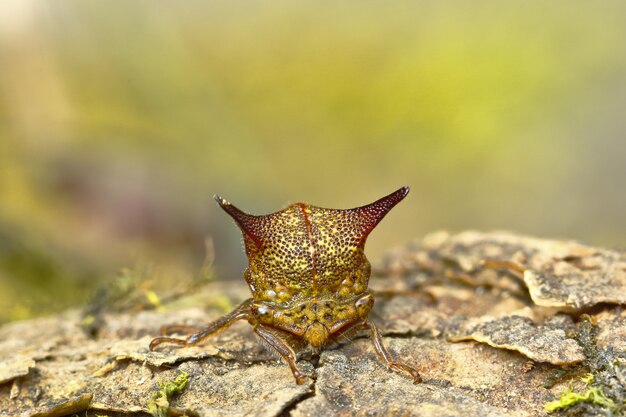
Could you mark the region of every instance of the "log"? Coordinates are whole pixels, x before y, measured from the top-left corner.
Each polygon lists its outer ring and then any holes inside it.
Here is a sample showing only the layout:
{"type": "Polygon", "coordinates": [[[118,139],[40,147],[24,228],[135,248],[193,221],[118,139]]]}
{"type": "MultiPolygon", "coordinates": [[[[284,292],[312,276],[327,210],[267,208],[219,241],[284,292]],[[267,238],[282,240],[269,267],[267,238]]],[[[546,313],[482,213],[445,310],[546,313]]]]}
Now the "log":
{"type": "Polygon", "coordinates": [[[377,299],[371,318],[379,324],[390,353],[419,369],[425,381],[415,386],[406,376],[389,371],[377,358],[367,334],[360,334],[319,354],[303,351],[298,364],[311,376],[304,385],[296,385],[288,367],[259,346],[248,324],[243,321],[196,347],[163,346],[151,353],[147,346],[162,324],[184,324],[200,326],[218,317],[250,295],[243,280],[212,281],[200,290],[155,309],[130,309],[70,310],[54,316],[6,324],[0,328],[0,416],[40,417],[83,416],[345,416],[401,415],[406,416],[491,416],[622,415],[626,396],[626,315],[621,306],[626,303],[626,258],[623,252],[591,247],[574,242],[531,238],[503,232],[483,233],[470,231],[454,235],[442,231],[390,251],[374,268],[371,284],[377,299]]]}

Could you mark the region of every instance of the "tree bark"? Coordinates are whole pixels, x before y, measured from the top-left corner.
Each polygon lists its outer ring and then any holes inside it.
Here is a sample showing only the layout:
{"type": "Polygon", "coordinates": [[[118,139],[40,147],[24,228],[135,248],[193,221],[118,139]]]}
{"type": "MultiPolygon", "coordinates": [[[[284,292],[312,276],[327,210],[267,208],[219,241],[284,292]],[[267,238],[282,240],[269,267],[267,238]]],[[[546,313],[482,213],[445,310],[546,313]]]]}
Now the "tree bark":
{"type": "Polygon", "coordinates": [[[250,296],[243,281],[216,281],[186,297],[157,309],[138,311],[100,311],[94,316],[70,311],[51,317],[11,323],[0,328],[0,416],[149,415],[232,416],[360,416],[377,415],[438,416],[544,416],[551,408],[556,415],[618,415],[623,412],[626,389],[626,316],[621,306],[626,303],[626,259],[623,253],[569,242],[529,238],[512,234],[467,232],[455,235],[439,232],[388,253],[375,267],[370,287],[377,293],[372,319],[379,325],[390,354],[418,368],[425,382],[415,385],[404,375],[387,370],[378,358],[366,332],[316,355],[303,351],[298,365],[311,376],[305,384],[296,386],[288,366],[274,358],[257,343],[249,325],[243,321],[196,347],[163,346],[151,353],[147,346],[162,324],[184,324],[201,326],[229,311],[224,300],[233,306],[250,296]]]}

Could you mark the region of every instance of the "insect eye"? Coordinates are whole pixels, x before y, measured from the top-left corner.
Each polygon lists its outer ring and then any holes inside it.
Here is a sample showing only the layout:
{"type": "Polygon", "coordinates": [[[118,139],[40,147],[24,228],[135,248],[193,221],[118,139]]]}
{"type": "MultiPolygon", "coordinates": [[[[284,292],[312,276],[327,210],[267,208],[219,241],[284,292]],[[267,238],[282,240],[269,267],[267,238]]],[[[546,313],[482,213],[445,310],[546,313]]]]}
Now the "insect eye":
{"type": "Polygon", "coordinates": [[[362,309],[372,305],[373,304],[373,300],[370,294],[365,296],[356,301],[355,305],[358,309],[362,309]]]}
{"type": "Polygon", "coordinates": [[[272,315],[272,311],[269,307],[262,305],[257,305],[256,308],[258,315],[266,317],[272,315]]]}

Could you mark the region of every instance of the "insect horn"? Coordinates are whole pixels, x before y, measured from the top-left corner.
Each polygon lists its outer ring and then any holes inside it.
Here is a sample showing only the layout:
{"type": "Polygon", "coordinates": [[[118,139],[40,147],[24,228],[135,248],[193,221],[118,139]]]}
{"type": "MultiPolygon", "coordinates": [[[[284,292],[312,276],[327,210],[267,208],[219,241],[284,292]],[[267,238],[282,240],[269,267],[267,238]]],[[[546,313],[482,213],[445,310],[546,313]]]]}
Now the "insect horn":
{"type": "Polygon", "coordinates": [[[386,196],[374,202],[364,206],[347,210],[353,215],[355,220],[362,232],[361,242],[365,241],[368,235],[393,207],[403,200],[409,192],[409,187],[405,186],[386,196]]]}
{"type": "Polygon", "coordinates": [[[235,221],[243,233],[248,236],[260,247],[262,243],[261,239],[256,229],[261,227],[261,216],[255,216],[244,212],[223,198],[215,194],[214,198],[221,208],[229,214],[235,221]]]}

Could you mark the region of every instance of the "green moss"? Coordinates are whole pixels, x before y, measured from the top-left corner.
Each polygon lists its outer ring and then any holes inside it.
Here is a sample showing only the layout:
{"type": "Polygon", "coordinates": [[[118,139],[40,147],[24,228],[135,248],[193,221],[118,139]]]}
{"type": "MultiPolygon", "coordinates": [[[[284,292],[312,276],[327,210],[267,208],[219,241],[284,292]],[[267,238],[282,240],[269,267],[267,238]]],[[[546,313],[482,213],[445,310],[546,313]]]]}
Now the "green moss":
{"type": "Polygon", "coordinates": [[[162,310],[163,308],[160,297],[153,291],[152,290],[144,289],[143,292],[145,297],[151,306],[158,310],[162,310]]]}
{"type": "Polygon", "coordinates": [[[80,326],[84,329],[90,328],[95,322],[96,320],[95,316],[91,314],[87,314],[89,315],[84,316],[80,323],[80,326]]]}
{"type": "Polygon", "coordinates": [[[148,412],[155,417],[165,417],[168,415],[168,411],[170,407],[170,401],[174,395],[182,393],[188,383],[189,375],[184,371],[179,371],[181,372],[175,379],[159,383],[159,389],[153,392],[147,403],[148,412]]]}
{"type": "Polygon", "coordinates": [[[623,375],[625,370],[623,364],[623,354],[617,353],[609,348],[601,348],[597,346],[597,339],[598,329],[593,318],[587,315],[582,315],[576,332],[572,335],[584,350],[586,360],[578,370],[586,369],[588,373],[578,379],[583,383],[580,389],[574,390],[571,385],[562,392],[558,399],[544,404],[544,408],[549,412],[553,412],[557,410],[565,410],[576,405],[580,405],[571,411],[571,415],[591,415],[599,412],[603,415],[623,415],[624,407],[624,396],[623,375]]]}
{"type": "Polygon", "coordinates": [[[580,402],[591,403],[607,409],[612,409],[616,408],[616,404],[604,394],[602,388],[598,387],[589,387],[582,393],[578,393],[569,388],[566,389],[557,400],[546,403],[544,407],[549,413],[560,409],[568,408],[580,402]]]}

